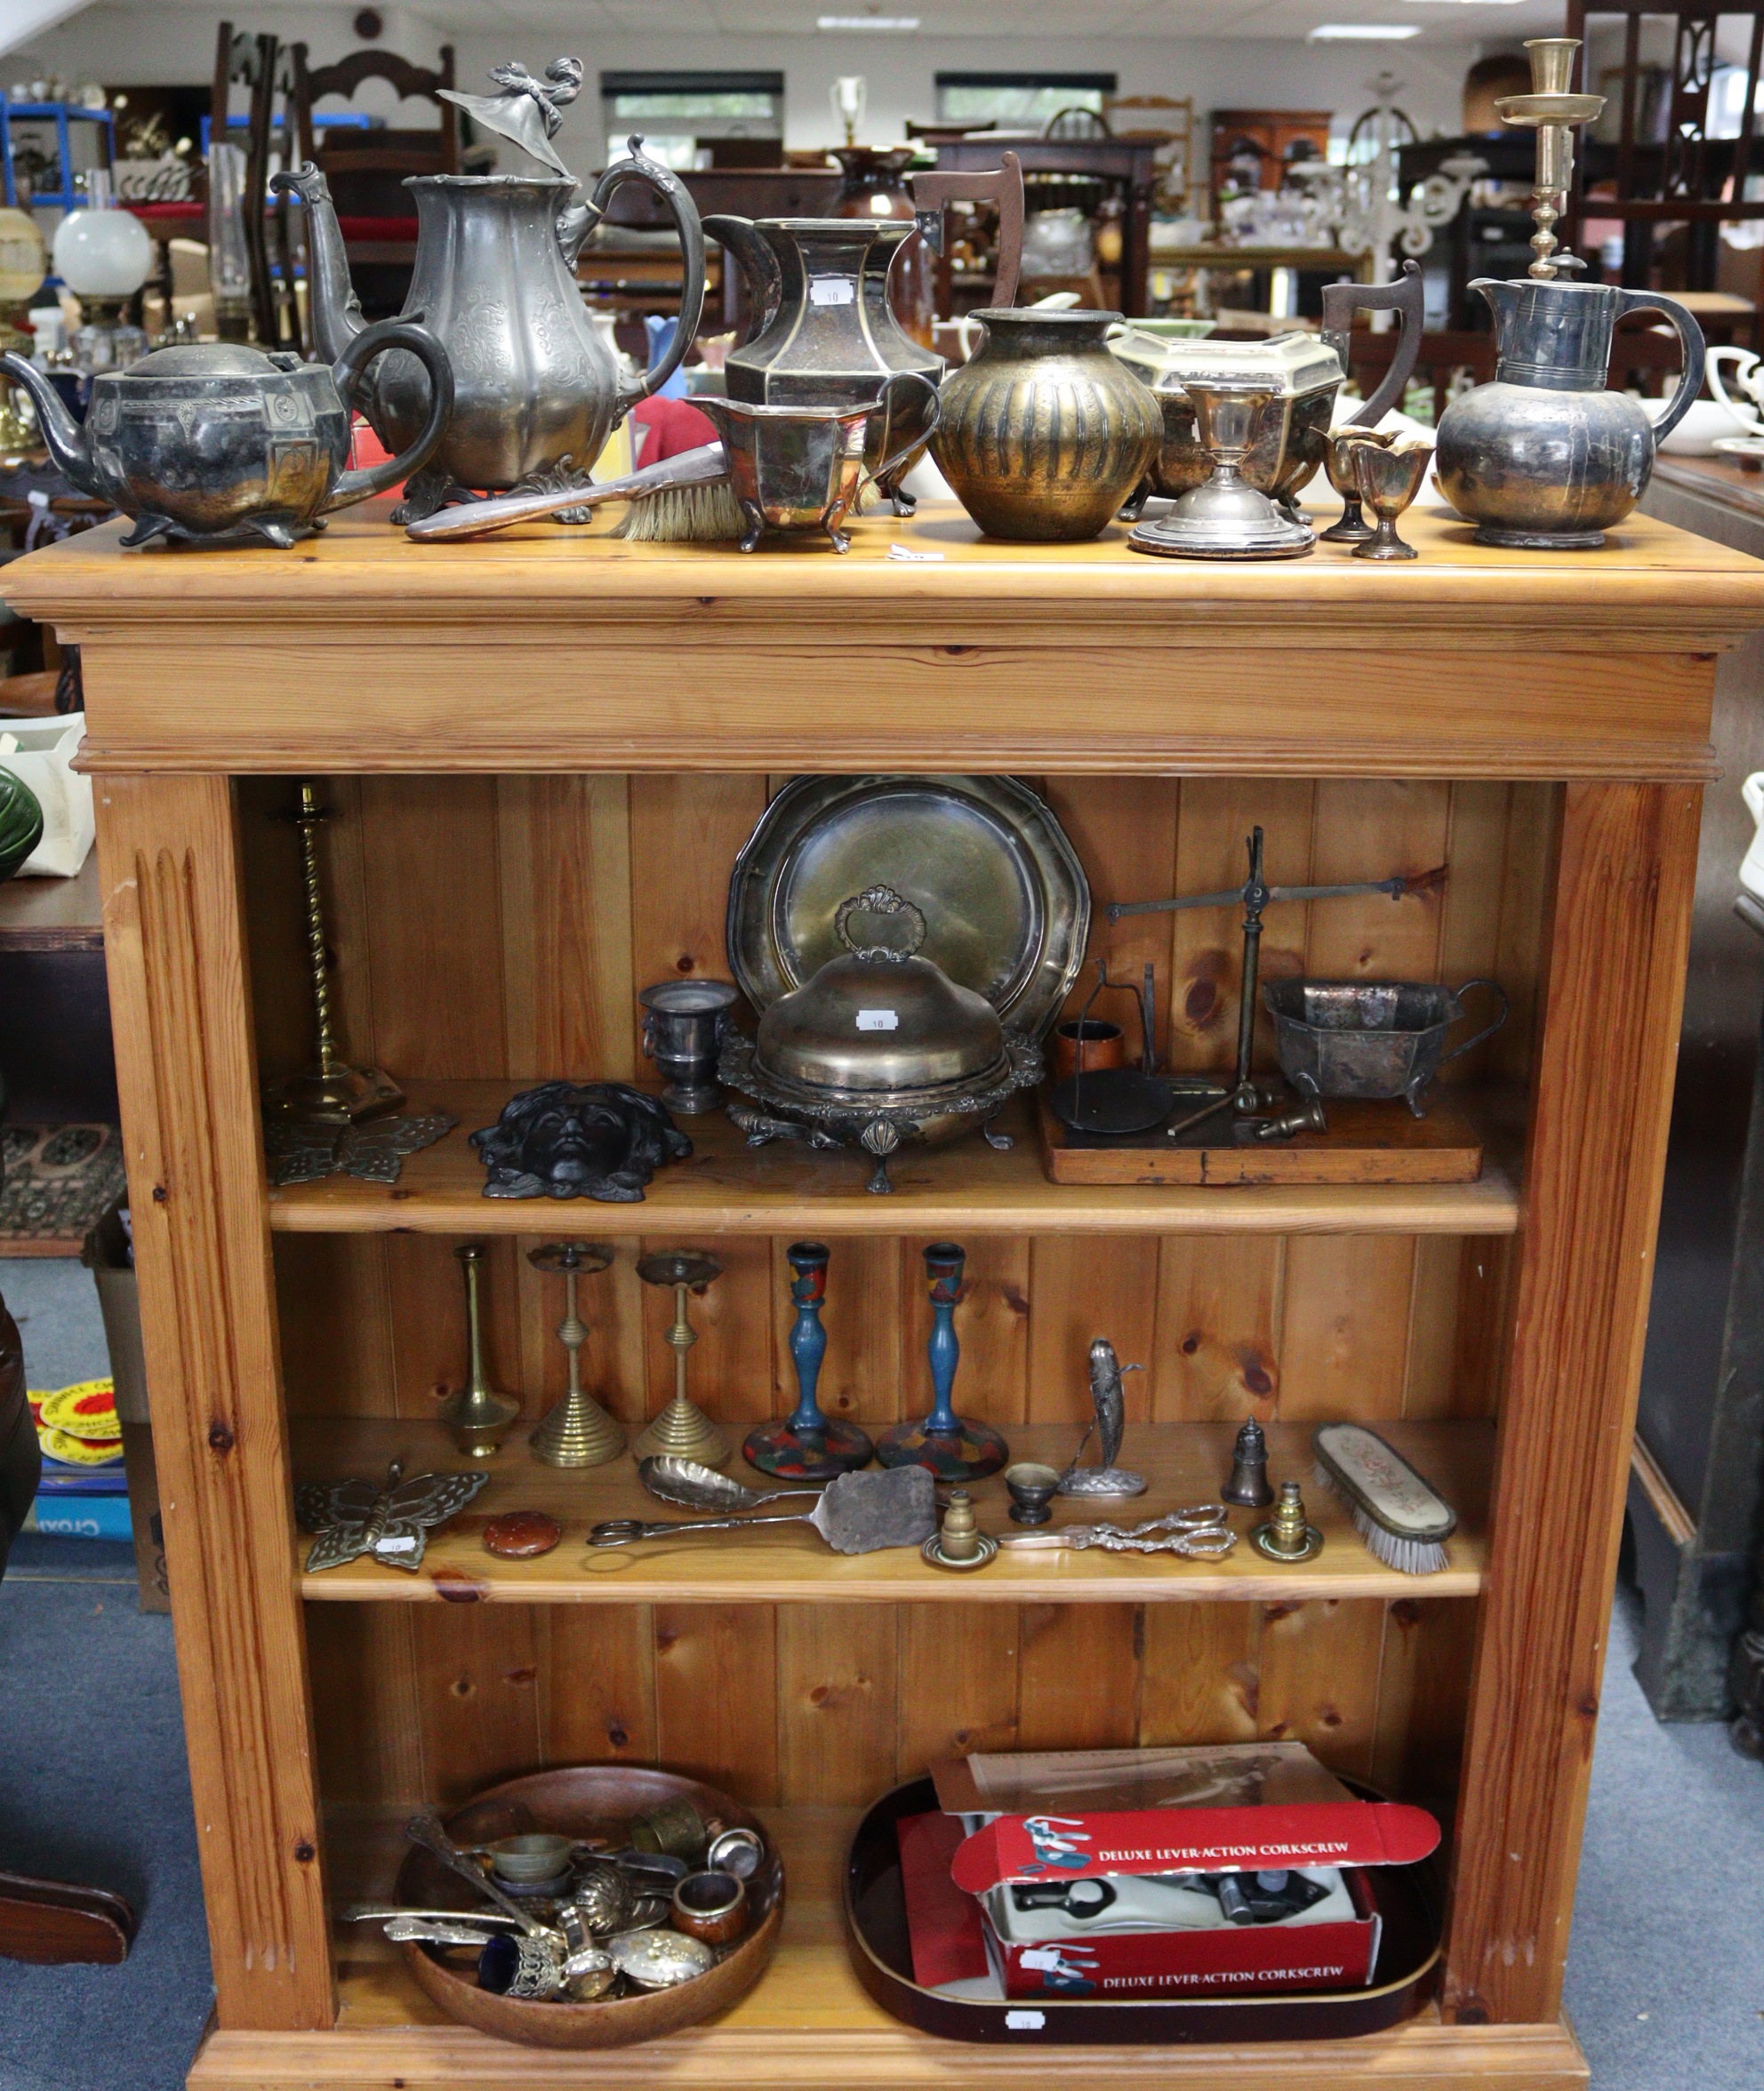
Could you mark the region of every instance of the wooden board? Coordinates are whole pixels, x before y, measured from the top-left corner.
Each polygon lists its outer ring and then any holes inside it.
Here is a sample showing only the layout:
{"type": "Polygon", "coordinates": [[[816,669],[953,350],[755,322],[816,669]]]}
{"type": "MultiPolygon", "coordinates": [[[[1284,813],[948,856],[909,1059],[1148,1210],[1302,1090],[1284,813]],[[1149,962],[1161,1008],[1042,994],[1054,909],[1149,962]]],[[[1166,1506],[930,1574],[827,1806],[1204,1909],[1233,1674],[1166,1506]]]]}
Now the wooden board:
{"type": "Polygon", "coordinates": [[[1537,555],[1478,548],[1464,524],[1417,509],[1406,525],[1417,560],[1379,567],[1327,545],[1308,559],[1258,565],[1157,560],[1131,552],[1119,524],[1088,545],[998,545],[958,510],[927,504],[915,519],[862,518],[846,558],[818,542],[772,538],[749,558],[725,546],[637,545],[549,525],[464,546],[416,545],[387,525],[388,503],[368,502],[295,551],[119,550],[120,522],[33,554],[6,569],[6,598],[84,648],[91,766],[285,773],[317,759],[333,768],[401,772],[958,769],[1395,778],[1706,778],[1714,653],[1764,619],[1764,565],[1637,514],[1593,551],[1537,555]],[[1397,658],[1427,689],[1418,704],[1393,679],[1397,658]],[[924,564],[891,560],[894,543],[940,556],[924,564]]]}
{"type": "Polygon", "coordinates": [[[93,850],[80,871],[71,878],[47,877],[14,877],[0,884],[0,952],[97,951],[104,948],[98,856],[93,850]]]}
{"type": "Polygon", "coordinates": [[[1466,1110],[1447,1092],[1434,1092],[1425,1118],[1415,1120],[1405,1103],[1331,1101],[1326,1106],[1327,1133],[1302,1132],[1287,1141],[1244,1145],[1157,1144],[1158,1132],[1102,1139],[1072,1132],[1053,1115],[1046,1087],[1037,1092],[1038,1124],[1046,1175],[1055,1183],[1236,1186],[1344,1184],[1367,1185],[1471,1183],[1481,1174],[1483,1142],[1466,1110]]]}
{"type": "MultiPolygon", "coordinates": [[[[413,1575],[366,1559],[311,1575],[300,1568],[309,1541],[297,1538],[292,1572],[309,1601],[469,1606],[673,1602],[681,1606],[903,1600],[932,1604],[1137,1602],[1472,1596],[1481,1585],[1492,1430],[1475,1422],[1378,1426],[1461,1513],[1448,1569],[1423,1579],[1389,1570],[1368,1552],[1335,1499],[1311,1485],[1310,1426],[1271,1426],[1271,1472],[1303,1478],[1311,1516],[1328,1542],[1314,1560],[1289,1567],[1266,1559],[1243,1538],[1223,1562],[1131,1554],[1003,1550],[990,1567],[970,1575],[939,1573],[908,1548],[850,1558],[835,1554],[806,1525],[596,1550],[584,1543],[590,1525],[614,1518],[685,1518],[643,1491],[629,1454],[597,1469],[565,1471],[535,1463],[519,1437],[510,1438],[488,1469],[493,1478],[469,1511],[430,1537],[421,1572],[413,1575]],[[488,1518],[518,1506],[545,1509],[565,1527],[560,1547],[537,1560],[503,1561],[485,1552],[480,1537],[488,1518]]],[[[1184,1504],[1214,1500],[1231,1463],[1231,1426],[1200,1423],[1130,1426],[1122,1458],[1148,1477],[1148,1494],[1111,1508],[1060,1498],[1055,1523],[1136,1522],[1184,1504]]],[[[457,1469],[461,1463],[438,1425],[329,1418],[294,1426],[295,1475],[301,1480],[382,1475],[390,1457],[404,1455],[409,1471],[457,1469]]],[[[1064,1465],[1078,1440],[1070,1425],[1012,1426],[1013,1455],[1064,1465]]],[[[1014,1534],[1001,1477],[972,1485],[983,1529],[1014,1534]]],[[[1232,1526],[1245,1536],[1264,1513],[1232,1510],[1232,1526]]],[[[737,1457],[729,1470],[763,1486],[737,1457]]]]}
{"type": "Polygon", "coordinates": [[[692,1158],[660,1170],[639,1204],[485,1199],[484,1166],[467,1140],[471,1130],[492,1124],[513,1089],[509,1082],[412,1080],[406,1084],[410,1110],[451,1110],[461,1124],[437,1144],[409,1158],[393,1187],[338,1175],[270,1192],[270,1225],[279,1232],[358,1233],[405,1230],[472,1235],[533,1234],[543,1229],[598,1238],[718,1233],[946,1235],[965,1230],[1021,1234],[1367,1231],[1509,1234],[1518,1224],[1518,1183],[1499,1158],[1490,1156],[1477,1181],[1447,1184],[1197,1186],[1125,1184],[1057,1185],[1048,1182],[1028,1103],[1016,1099],[998,1121],[1016,1144],[998,1152],[974,1136],[938,1148],[905,1150],[890,1163],[894,1195],[881,1199],[866,1190],[871,1163],[860,1154],[821,1153],[790,1141],[752,1150],[720,1112],[684,1121],[695,1145],[692,1158]]]}
{"type": "MultiPolygon", "coordinates": [[[[1302,2091],[1350,2091],[1370,2081],[1384,2091],[1584,2091],[1587,2067],[1566,2024],[1448,2028],[1431,2008],[1404,2026],[1365,2039],[1222,2047],[998,2047],[938,2039],[898,2023],[859,1987],[845,1943],[838,1882],[856,1812],[822,1807],[759,1810],[783,1850],[788,1889],[783,1929],[774,1963],[749,1996],[712,2023],[629,2049],[573,2054],[515,2047],[451,2024],[407,1977],[399,1953],[365,1925],[338,1928],[341,2013],[334,2033],[309,2037],[211,2031],[188,2076],[189,2091],[773,2091],[779,2087],[840,2087],[840,2091],[1014,2091],[1024,2085],[1081,2082],[1101,2091],[1239,2091],[1247,2080],[1295,2086],[1302,2091]]],[[[397,1844],[377,1832],[353,1837],[338,1853],[339,1889],[351,1899],[381,1891],[397,1844]]]]}

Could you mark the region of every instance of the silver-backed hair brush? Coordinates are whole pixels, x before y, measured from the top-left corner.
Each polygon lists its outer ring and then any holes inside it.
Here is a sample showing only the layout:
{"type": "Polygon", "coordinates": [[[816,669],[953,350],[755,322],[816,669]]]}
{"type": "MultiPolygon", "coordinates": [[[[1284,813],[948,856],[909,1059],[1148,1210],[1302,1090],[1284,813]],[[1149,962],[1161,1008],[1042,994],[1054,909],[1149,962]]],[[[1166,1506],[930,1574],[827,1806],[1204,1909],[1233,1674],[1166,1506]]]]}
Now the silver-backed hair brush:
{"type": "Polygon", "coordinates": [[[451,506],[406,525],[406,535],[421,542],[474,538],[568,509],[591,508],[613,501],[646,504],[669,495],[667,529],[632,529],[625,534],[655,541],[711,541],[742,537],[747,527],[728,484],[726,462],[721,443],[711,443],[596,485],[507,495],[451,506]]]}

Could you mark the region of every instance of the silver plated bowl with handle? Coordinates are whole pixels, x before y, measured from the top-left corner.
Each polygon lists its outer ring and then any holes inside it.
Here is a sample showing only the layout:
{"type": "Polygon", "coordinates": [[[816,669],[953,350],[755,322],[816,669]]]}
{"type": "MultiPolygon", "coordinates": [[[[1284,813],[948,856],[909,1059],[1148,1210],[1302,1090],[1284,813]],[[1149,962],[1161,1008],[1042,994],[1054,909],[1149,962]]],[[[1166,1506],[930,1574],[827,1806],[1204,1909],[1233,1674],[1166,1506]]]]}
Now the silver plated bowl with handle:
{"type": "Polygon", "coordinates": [[[1499,1030],[1509,1012],[1508,997],[1497,982],[1484,979],[1469,980],[1455,989],[1435,982],[1329,981],[1299,978],[1266,983],[1263,1001],[1274,1019],[1279,1067],[1288,1082],[1304,1095],[1327,1099],[1405,1100],[1416,1118],[1425,1116],[1423,1097],[1442,1065],[1499,1030]],[[1485,1027],[1447,1051],[1447,1033],[1466,1016],[1462,997],[1474,989],[1485,989],[1499,1001],[1498,1013],[1485,1027]]]}

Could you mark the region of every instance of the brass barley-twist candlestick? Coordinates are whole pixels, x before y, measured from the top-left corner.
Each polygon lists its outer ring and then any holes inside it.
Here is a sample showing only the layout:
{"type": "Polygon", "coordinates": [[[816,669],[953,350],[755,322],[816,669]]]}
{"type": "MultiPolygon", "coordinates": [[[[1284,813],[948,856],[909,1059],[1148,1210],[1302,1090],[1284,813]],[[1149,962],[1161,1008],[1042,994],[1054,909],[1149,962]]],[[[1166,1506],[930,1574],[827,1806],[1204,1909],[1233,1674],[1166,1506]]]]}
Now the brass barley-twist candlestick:
{"type": "Polygon", "coordinates": [[[292,817],[301,837],[308,952],[312,978],[317,1058],[303,1072],[265,1086],[265,1110],[301,1123],[344,1126],[394,1110],[405,1101],[404,1093],[382,1070],[351,1066],[338,1054],[333,1038],[325,932],[324,899],[317,854],[317,831],[332,814],[318,804],[312,781],[301,782],[300,808],[292,817]]]}
{"type": "Polygon", "coordinates": [[[519,1400],[490,1386],[484,1364],[480,1323],[479,1274],[485,1254],[483,1245],[469,1243],[453,1251],[462,1266],[465,1284],[469,1358],[467,1384],[445,1398],[437,1411],[437,1419],[450,1432],[459,1452],[474,1458],[486,1458],[495,1454],[520,1414],[519,1400]]]}
{"type": "Polygon", "coordinates": [[[568,1357],[568,1389],[528,1438],[533,1458],[559,1468],[586,1468],[604,1463],[620,1454],[627,1442],[623,1427],[585,1391],[581,1383],[580,1353],[589,1331],[577,1314],[578,1278],[604,1271],[613,1260],[610,1250],[577,1242],[544,1245],[530,1252],[528,1261],[538,1271],[561,1273],[565,1279],[565,1313],[556,1333],[568,1357]]]}
{"type": "Polygon", "coordinates": [[[637,1263],[637,1275],[645,1283],[675,1288],[675,1320],[665,1334],[675,1358],[676,1387],[672,1399],[639,1436],[631,1449],[637,1460],[653,1454],[671,1454],[718,1469],[728,1462],[732,1448],[726,1437],[686,1394],[686,1355],[699,1338],[689,1324],[686,1298],[690,1291],[702,1291],[723,1272],[718,1259],[702,1251],[660,1252],[645,1256],[637,1263]]]}

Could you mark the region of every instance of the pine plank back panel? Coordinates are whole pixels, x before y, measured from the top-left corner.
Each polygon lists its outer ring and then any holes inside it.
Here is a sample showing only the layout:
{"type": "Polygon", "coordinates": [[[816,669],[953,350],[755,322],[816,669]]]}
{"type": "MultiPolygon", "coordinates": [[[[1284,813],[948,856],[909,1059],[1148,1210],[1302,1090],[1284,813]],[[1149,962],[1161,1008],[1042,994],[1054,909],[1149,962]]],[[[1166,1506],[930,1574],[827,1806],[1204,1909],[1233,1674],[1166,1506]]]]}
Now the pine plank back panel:
{"type": "MultiPolygon", "coordinates": [[[[527,1764],[616,1758],[686,1764],[757,1803],[846,1805],[954,1749],[1298,1735],[1356,1777],[1416,1764],[1428,1797],[1451,1793],[1468,1672],[1425,1654],[1463,1630],[1448,1600],[1392,1631],[1383,1603],[1257,1606],[808,1607],[442,1608],[414,1629],[357,1606],[309,1608],[325,1652],[325,1791],[353,1804],[454,1796],[527,1764]],[[1425,1670],[1432,1750],[1411,1744],[1412,1677],[1425,1670]],[[396,1683],[371,1693],[337,1687],[389,1659],[396,1683]]],[[[326,781],[328,925],[351,1047],[437,1078],[627,1078],[641,1070],[633,989],[653,979],[721,974],[728,865],[764,808],[766,779],[700,775],[326,781]]],[[[1492,1414],[1497,1336],[1463,1338],[1459,1238],[1215,1236],[972,1238],[961,1331],[961,1406],[998,1425],[1086,1419],[1087,1342],[1106,1330],[1129,1363],[1129,1415],[1165,1421],[1492,1414]]],[[[1271,876],[1289,882],[1449,869],[1441,893],[1271,909],[1266,972],[1434,977],[1500,971],[1524,1024],[1533,1008],[1541,885],[1510,870],[1514,819],[1547,831],[1548,786],[1074,778],[1038,779],[1080,854],[1097,901],[1088,953],[1120,978],[1153,961],[1160,985],[1159,1048],[1178,1066],[1225,1066],[1234,1050],[1238,956],[1232,910],[1132,918],[1111,932],[1100,903],[1238,882],[1249,826],[1267,828],[1271,876]]],[[[459,1378],[464,1358],[462,1286],[446,1238],[276,1237],[290,1413],[422,1417],[459,1378]]],[[[885,1422],[929,1406],[923,1239],[885,1236],[840,1242],[830,1270],[822,1396],[832,1413],[885,1422]]],[[[722,1237],[725,1276],[694,1305],[694,1392],[734,1429],[792,1405],[784,1238],[722,1237]]],[[[261,1059],[273,1071],[305,1058],[309,1021],[286,782],[248,778],[241,789],[261,1059]]],[[[557,1235],[595,1237],[593,1206],[533,1213],[550,1230],[489,1243],[484,1295],[490,1371],[535,1420],[562,1390],[561,1289],[531,1269],[528,1252],[557,1235]]],[[[614,1243],[612,1269],[583,1286],[587,1382],[633,1427],[671,1395],[670,1298],[637,1282],[636,1259],[672,1237],[614,1243]]],[[[1507,1046],[1506,1078],[1524,1079],[1529,1037],[1507,1046]]],[[[1257,1062],[1273,1064],[1264,1019],[1257,1062]]]]}

